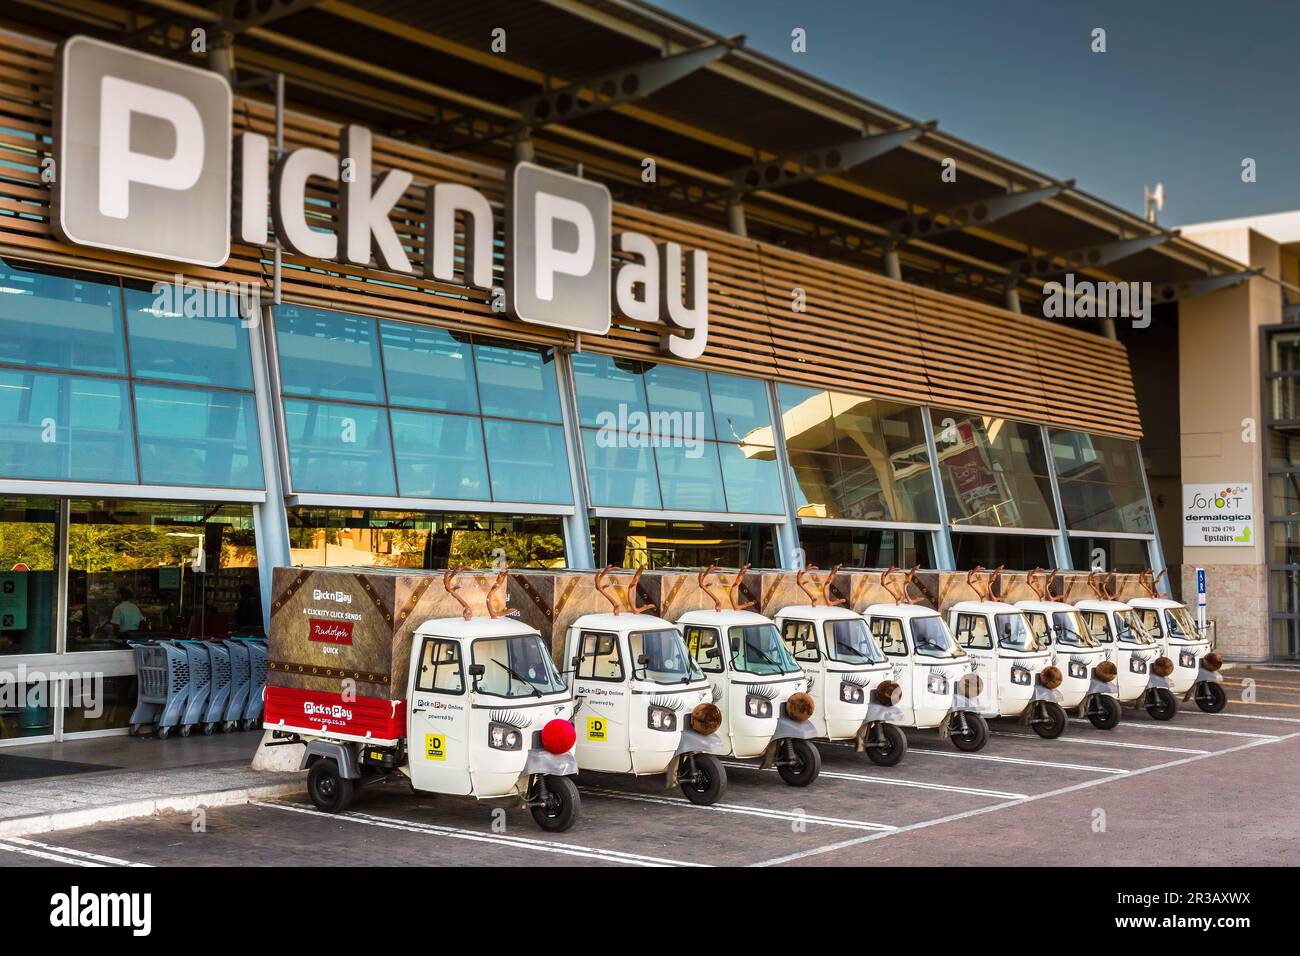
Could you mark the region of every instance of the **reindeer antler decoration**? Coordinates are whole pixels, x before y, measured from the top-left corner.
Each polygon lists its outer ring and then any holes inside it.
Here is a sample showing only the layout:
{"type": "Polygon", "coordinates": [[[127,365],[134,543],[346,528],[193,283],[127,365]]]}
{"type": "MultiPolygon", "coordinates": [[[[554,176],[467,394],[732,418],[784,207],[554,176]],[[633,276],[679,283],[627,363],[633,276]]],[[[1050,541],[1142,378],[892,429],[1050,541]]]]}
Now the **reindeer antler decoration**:
{"type": "Polygon", "coordinates": [[[626,597],[627,603],[632,613],[639,614],[656,608],[655,604],[638,605],[636,597],[638,585],[645,569],[645,565],[640,565],[636,570],[626,589],[626,597]]]}
{"type": "Polygon", "coordinates": [[[1107,600],[1108,596],[1103,590],[1096,580],[1098,575],[1104,573],[1096,570],[1088,572],[1087,583],[1099,600],[1107,600]]]}
{"type": "Polygon", "coordinates": [[[822,590],[825,601],[828,607],[843,605],[846,603],[844,598],[838,598],[832,599],[830,593],[835,577],[843,566],[842,563],[836,565],[829,573],[825,579],[822,586],[822,590]]]}
{"type": "Polygon", "coordinates": [[[463,607],[462,615],[465,620],[471,620],[473,616],[472,610],[467,602],[457,593],[460,586],[456,581],[456,576],[466,570],[466,566],[448,567],[443,574],[443,581],[445,590],[451,596],[463,607]]]}
{"type": "Polygon", "coordinates": [[[923,602],[926,598],[925,590],[916,578],[916,574],[922,565],[918,563],[905,574],[902,590],[904,596],[908,604],[915,604],[923,602]],[[913,586],[918,592],[918,597],[911,597],[907,595],[907,590],[909,585],[913,586]]]}
{"type": "Polygon", "coordinates": [[[721,602],[708,585],[708,576],[718,570],[715,564],[710,564],[707,568],[700,571],[697,579],[700,587],[710,598],[714,604],[714,612],[722,611],[722,606],[721,602]]]}
{"type": "Polygon", "coordinates": [[[898,570],[895,565],[891,565],[887,570],[881,573],[880,578],[882,587],[895,599],[895,603],[899,604],[903,603],[904,598],[902,594],[896,591],[891,587],[889,582],[894,573],[898,570]]]}
{"type": "Polygon", "coordinates": [[[1026,583],[1040,600],[1047,600],[1045,589],[1040,587],[1035,580],[1043,573],[1043,569],[1036,565],[1026,576],[1026,583]]]}
{"type": "Polygon", "coordinates": [[[613,614],[616,616],[621,613],[619,602],[616,597],[610,594],[606,587],[609,572],[614,569],[614,565],[606,565],[606,567],[596,573],[594,584],[596,589],[606,600],[611,606],[613,614]]]}
{"type": "Polygon", "coordinates": [[[976,581],[978,575],[986,570],[982,565],[977,565],[968,572],[966,581],[968,585],[976,594],[978,599],[982,601],[987,601],[988,597],[987,591],[981,591],[976,581]]]}
{"type": "Polygon", "coordinates": [[[1059,576],[1060,572],[1060,568],[1055,568],[1051,570],[1045,584],[1045,589],[1046,595],[1045,600],[1053,600],[1053,585],[1059,576]]]}
{"type": "Polygon", "coordinates": [[[489,615],[493,619],[498,619],[504,615],[504,609],[498,610],[495,603],[495,597],[503,588],[509,572],[509,566],[507,562],[498,572],[494,583],[486,596],[486,605],[489,615]]]}
{"type": "Polygon", "coordinates": [[[1148,568],[1141,572],[1139,579],[1142,586],[1147,592],[1149,597],[1154,599],[1158,597],[1157,586],[1167,573],[1167,568],[1163,569],[1157,576],[1152,568],[1148,568]]]}
{"type": "Polygon", "coordinates": [[[738,603],[737,598],[738,591],[745,575],[752,566],[747,563],[741,567],[736,576],[729,589],[729,595],[733,610],[741,610],[754,606],[755,601],[748,601],[743,603],[738,603]]]}
{"type": "Polygon", "coordinates": [[[987,587],[986,598],[991,597],[997,600],[1001,600],[1001,578],[1004,565],[998,565],[989,576],[987,587]]]}
{"type": "Polygon", "coordinates": [[[809,564],[803,568],[798,570],[796,574],[796,582],[798,586],[808,596],[813,607],[818,605],[819,596],[815,590],[809,590],[805,583],[804,576],[806,572],[814,571],[818,570],[817,566],[809,564]]]}

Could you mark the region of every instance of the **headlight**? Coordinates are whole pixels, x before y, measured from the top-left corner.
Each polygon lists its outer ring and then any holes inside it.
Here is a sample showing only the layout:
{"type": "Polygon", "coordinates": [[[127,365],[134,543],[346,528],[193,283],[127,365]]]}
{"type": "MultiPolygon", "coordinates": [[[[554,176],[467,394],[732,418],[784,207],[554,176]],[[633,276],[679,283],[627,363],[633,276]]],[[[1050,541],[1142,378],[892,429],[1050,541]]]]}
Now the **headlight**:
{"type": "Polygon", "coordinates": [[[522,746],[522,733],[516,727],[504,722],[493,721],[489,725],[489,745],[491,749],[510,751],[520,750],[522,746]]]}
{"type": "Polygon", "coordinates": [[[1141,658],[1135,656],[1130,658],[1130,671],[1133,673],[1147,673],[1147,662],[1141,658]]]}
{"type": "Polygon", "coordinates": [[[1010,672],[1010,676],[1012,684],[1025,685],[1031,684],[1031,672],[1023,668],[1013,666],[1010,672]]]}
{"type": "Polygon", "coordinates": [[[649,729],[661,731],[674,731],[677,727],[677,720],[676,713],[668,708],[653,705],[648,708],[647,720],[649,729]]]}
{"type": "Polygon", "coordinates": [[[772,702],[764,697],[750,695],[746,697],[746,712],[748,716],[756,718],[770,718],[773,713],[772,702]]]}
{"type": "Polygon", "coordinates": [[[1179,657],[1179,666],[1182,668],[1192,668],[1196,666],[1196,660],[1194,651],[1186,650],[1180,650],[1179,657]]]}
{"type": "Polygon", "coordinates": [[[1087,669],[1085,664],[1081,661],[1072,658],[1068,663],[1067,668],[1069,677],[1081,679],[1087,677],[1087,669]]]}
{"type": "Polygon", "coordinates": [[[861,704],[865,699],[865,695],[863,687],[859,685],[847,682],[842,682],[840,686],[840,696],[842,701],[853,704],[861,704]]]}
{"type": "Polygon", "coordinates": [[[931,673],[927,679],[927,691],[932,694],[943,695],[949,693],[949,683],[946,677],[940,674],[931,673]]]}

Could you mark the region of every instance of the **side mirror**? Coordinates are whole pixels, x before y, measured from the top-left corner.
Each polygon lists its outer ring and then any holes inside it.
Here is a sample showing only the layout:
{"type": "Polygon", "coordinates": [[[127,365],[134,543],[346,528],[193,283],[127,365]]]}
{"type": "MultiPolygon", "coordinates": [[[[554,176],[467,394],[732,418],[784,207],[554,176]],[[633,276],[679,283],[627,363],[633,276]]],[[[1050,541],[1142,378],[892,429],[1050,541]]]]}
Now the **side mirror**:
{"type": "Polygon", "coordinates": [[[581,656],[575,656],[571,658],[570,665],[575,670],[577,669],[581,661],[581,656]]]}
{"type": "Polygon", "coordinates": [[[720,656],[720,649],[716,646],[712,646],[707,649],[705,653],[706,660],[717,660],[720,656]]]}
{"type": "Polygon", "coordinates": [[[470,676],[476,679],[482,677],[485,673],[485,665],[478,663],[469,665],[468,672],[470,676]]]}
{"type": "Polygon", "coordinates": [[[640,654],[637,659],[637,663],[642,667],[646,667],[649,663],[649,657],[645,654],[640,654]]]}

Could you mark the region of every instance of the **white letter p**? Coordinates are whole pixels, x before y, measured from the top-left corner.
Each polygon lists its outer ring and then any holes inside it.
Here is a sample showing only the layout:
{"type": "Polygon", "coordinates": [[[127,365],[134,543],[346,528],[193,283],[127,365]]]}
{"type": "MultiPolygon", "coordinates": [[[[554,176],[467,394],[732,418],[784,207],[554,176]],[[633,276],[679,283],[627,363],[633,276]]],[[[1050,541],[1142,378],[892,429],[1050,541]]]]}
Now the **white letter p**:
{"type": "Polygon", "coordinates": [[[189,189],[197,183],[202,172],[205,147],[203,126],[199,111],[189,99],[172,92],[110,76],[103,76],[101,86],[99,172],[99,210],[106,218],[127,219],[130,211],[130,183],[136,182],[176,191],[189,189]],[[133,114],[150,116],[170,124],[175,134],[175,150],[169,158],[131,151],[131,121],[133,114]]]}
{"type": "Polygon", "coordinates": [[[595,266],[595,227],[591,212],[584,204],[570,199],[539,191],[535,195],[534,237],[536,254],[535,279],[535,292],[538,300],[549,301],[554,299],[554,276],[558,273],[576,276],[587,276],[595,266]],[[557,220],[570,223],[576,227],[578,237],[577,248],[571,252],[554,248],[554,224],[557,220]]]}

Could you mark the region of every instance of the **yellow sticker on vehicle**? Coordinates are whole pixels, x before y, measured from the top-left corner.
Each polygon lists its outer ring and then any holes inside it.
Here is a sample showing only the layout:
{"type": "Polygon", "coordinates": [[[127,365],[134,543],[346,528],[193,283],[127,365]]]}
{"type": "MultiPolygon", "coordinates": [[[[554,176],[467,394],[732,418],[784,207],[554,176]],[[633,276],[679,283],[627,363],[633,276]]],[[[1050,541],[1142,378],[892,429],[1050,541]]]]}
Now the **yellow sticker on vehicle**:
{"type": "Polygon", "coordinates": [[[597,742],[603,742],[607,740],[606,729],[606,722],[604,718],[593,716],[588,716],[586,720],[586,736],[588,741],[597,742]]]}
{"type": "Polygon", "coordinates": [[[440,734],[425,734],[425,744],[426,758],[430,760],[446,761],[446,743],[445,736],[440,734]]]}

